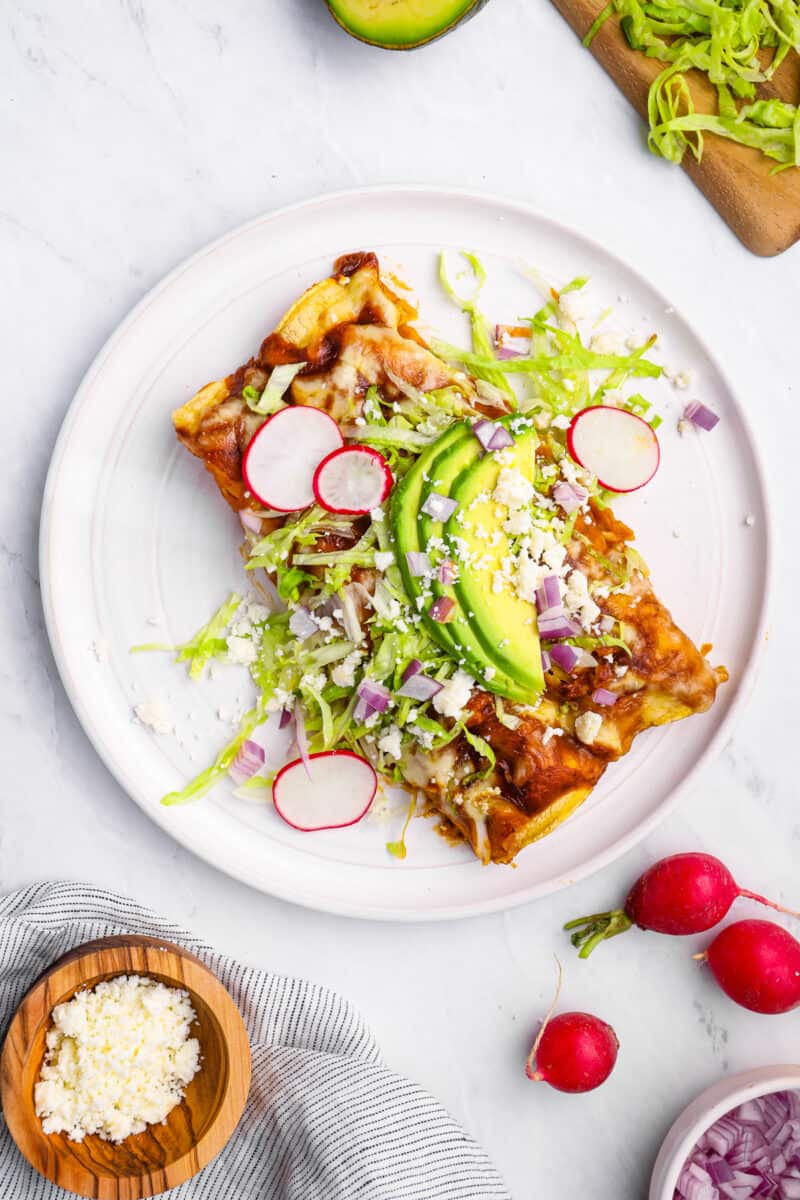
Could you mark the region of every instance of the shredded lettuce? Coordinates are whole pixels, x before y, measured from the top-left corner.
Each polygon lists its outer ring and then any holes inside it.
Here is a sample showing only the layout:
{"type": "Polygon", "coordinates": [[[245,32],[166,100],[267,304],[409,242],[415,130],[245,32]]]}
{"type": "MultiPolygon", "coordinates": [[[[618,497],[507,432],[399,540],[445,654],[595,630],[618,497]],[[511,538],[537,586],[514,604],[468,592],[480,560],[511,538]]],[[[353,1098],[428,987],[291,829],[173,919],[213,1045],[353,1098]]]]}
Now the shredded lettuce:
{"type": "Polygon", "coordinates": [[[275,366],[272,370],[266,387],[260,395],[253,387],[246,387],[242,393],[243,397],[252,411],[260,415],[271,415],[285,406],[283,398],[295,377],[308,363],[301,362],[275,366]]]}
{"type": "Polygon", "coordinates": [[[631,47],[666,64],[651,85],[648,98],[649,144],[651,150],[673,162],[681,163],[687,148],[699,162],[703,154],[704,134],[710,132],[754,148],[778,164],[773,172],[800,165],[800,106],[775,98],[766,100],[756,99],[756,86],[770,81],[790,50],[800,51],[800,2],[794,0],[611,0],[595,21],[583,42],[589,46],[604,23],[615,13],[619,15],[621,27],[631,47]],[[697,112],[686,74],[690,69],[702,72],[717,91],[717,113],[697,112]]]}
{"type": "Polygon", "coordinates": [[[415,793],[412,797],[409,803],[406,814],[400,837],[398,840],[386,843],[386,850],[394,857],[401,860],[405,859],[407,855],[406,838],[410,822],[416,810],[417,798],[415,793]]]}
{"type": "MultiPolygon", "coordinates": [[[[200,679],[208,662],[213,658],[224,658],[228,652],[227,640],[225,636],[226,631],[242,602],[242,596],[233,592],[230,597],[221,605],[211,618],[188,642],[177,647],[157,647],[161,649],[173,649],[177,651],[176,662],[189,662],[189,677],[194,680],[200,679]]],[[[150,647],[136,647],[133,649],[146,649],[150,647]]]]}
{"type": "Polygon", "coordinates": [[[516,395],[505,376],[492,365],[496,360],[493,342],[486,319],[478,307],[477,303],[486,281],[486,271],[477,256],[466,251],[461,252],[471,269],[475,280],[475,290],[471,297],[463,298],[458,295],[447,277],[445,254],[441,251],[439,261],[439,278],[442,286],[446,293],[462,310],[469,317],[472,337],[473,350],[480,363],[476,364],[473,371],[475,376],[500,389],[512,406],[516,407],[516,395]]]}

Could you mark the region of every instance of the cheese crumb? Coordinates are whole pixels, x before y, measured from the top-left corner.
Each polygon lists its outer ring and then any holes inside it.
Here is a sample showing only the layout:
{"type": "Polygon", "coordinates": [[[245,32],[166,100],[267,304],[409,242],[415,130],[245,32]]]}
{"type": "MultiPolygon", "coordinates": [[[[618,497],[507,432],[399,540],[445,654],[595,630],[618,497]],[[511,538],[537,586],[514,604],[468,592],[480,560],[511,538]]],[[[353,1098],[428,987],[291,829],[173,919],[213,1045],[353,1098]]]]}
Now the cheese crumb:
{"type": "Polygon", "coordinates": [[[519,470],[505,467],[500,472],[497,484],[492,494],[492,499],[512,510],[518,509],[530,504],[534,496],[534,486],[519,470]]]}
{"type": "Polygon", "coordinates": [[[475,683],[474,679],[463,670],[458,669],[437,694],[433,697],[432,702],[434,709],[441,715],[459,719],[465,706],[468,702],[475,683]]]}
{"type": "Polygon", "coordinates": [[[601,716],[597,713],[590,710],[580,714],[575,721],[575,732],[579,740],[586,745],[592,745],[597,737],[603,722],[601,716]]]}
{"type": "Polygon", "coordinates": [[[183,1099],[184,1089],[199,1070],[200,1044],[188,1034],[196,1017],[188,993],[142,976],[122,976],[102,982],[52,1009],[53,1026],[46,1035],[46,1056],[34,1092],[35,1108],[45,1134],[65,1132],[70,1140],[80,1142],[88,1133],[116,1143],[152,1125],[164,1122],[172,1109],[183,1099]]]}
{"type": "Polygon", "coordinates": [[[333,667],[331,671],[331,680],[336,686],[343,687],[350,687],[355,683],[354,673],[362,657],[362,652],[358,649],[349,654],[346,658],[333,667]]]}
{"type": "Polygon", "coordinates": [[[378,749],[382,752],[396,761],[400,759],[402,751],[401,742],[401,732],[397,725],[392,724],[378,741],[378,749]]]}
{"type": "Polygon", "coordinates": [[[234,634],[227,638],[227,658],[229,662],[241,665],[250,665],[256,660],[257,654],[256,646],[252,639],[238,634],[234,634]]]}
{"type": "Polygon", "coordinates": [[[134,707],[135,718],[141,724],[149,728],[158,735],[166,735],[174,732],[174,726],[162,701],[156,699],[154,700],[141,702],[134,707]]]}

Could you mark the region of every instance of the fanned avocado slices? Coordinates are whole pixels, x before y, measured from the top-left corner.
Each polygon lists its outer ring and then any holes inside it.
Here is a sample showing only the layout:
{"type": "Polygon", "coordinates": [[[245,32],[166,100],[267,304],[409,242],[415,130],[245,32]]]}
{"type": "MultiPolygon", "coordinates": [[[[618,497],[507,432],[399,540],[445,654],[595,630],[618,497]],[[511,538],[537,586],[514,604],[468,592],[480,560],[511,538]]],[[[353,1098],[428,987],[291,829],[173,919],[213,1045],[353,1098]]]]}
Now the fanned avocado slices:
{"type": "Polygon", "coordinates": [[[489,0],[326,0],[329,10],[336,21],[352,36],[373,46],[394,50],[407,50],[419,47],[447,34],[485,7],[489,0]]]}
{"type": "MultiPolygon", "coordinates": [[[[425,598],[421,612],[429,635],[492,692],[523,703],[533,702],[544,687],[538,637],[533,606],[509,592],[499,596],[492,591],[493,573],[511,549],[495,503],[479,499],[484,492],[491,494],[503,465],[493,454],[485,454],[466,420],[451,427],[421,455],[393,494],[391,520],[397,559],[408,595],[415,601],[425,598]],[[434,568],[450,557],[453,546],[467,547],[468,553],[477,557],[479,564],[458,563],[459,575],[453,586],[411,575],[406,554],[426,551],[434,568]],[[460,508],[445,525],[421,510],[432,492],[458,500],[460,508]],[[435,621],[427,614],[435,596],[456,599],[454,615],[445,623],[435,621]]],[[[512,448],[513,463],[532,480],[535,467],[536,434],[526,430],[512,448]]]]}
{"type": "Polygon", "coordinates": [[[503,510],[492,497],[503,466],[518,470],[532,483],[535,477],[535,454],[538,438],[533,429],[527,429],[515,439],[514,446],[505,452],[502,460],[490,453],[480,458],[456,480],[450,494],[460,507],[444,526],[447,537],[461,537],[475,556],[469,567],[460,571],[454,590],[463,612],[470,614],[470,623],[486,653],[501,671],[512,677],[523,689],[529,700],[545,688],[535,608],[532,604],[518,596],[511,586],[506,585],[497,593],[494,588],[495,572],[502,572],[503,561],[511,554],[510,540],[502,528],[506,516],[498,517],[498,509],[503,510]],[[457,519],[459,510],[467,518],[462,523],[457,519]]]}

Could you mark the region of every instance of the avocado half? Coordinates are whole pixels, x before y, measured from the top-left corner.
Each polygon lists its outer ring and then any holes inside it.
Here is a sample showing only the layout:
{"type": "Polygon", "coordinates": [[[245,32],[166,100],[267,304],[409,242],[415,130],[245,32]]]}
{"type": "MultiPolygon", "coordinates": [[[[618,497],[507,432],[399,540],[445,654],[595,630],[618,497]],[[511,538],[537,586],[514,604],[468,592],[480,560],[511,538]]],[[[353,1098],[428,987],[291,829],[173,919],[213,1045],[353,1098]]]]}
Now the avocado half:
{"type": "Polygon", "coordinates": [[[390,50],[409,50],[427,44],[445,35],[481,10],[490,0],[326,0],[329,10],[336,21],[352,36],[370,45],[390,50]]]}

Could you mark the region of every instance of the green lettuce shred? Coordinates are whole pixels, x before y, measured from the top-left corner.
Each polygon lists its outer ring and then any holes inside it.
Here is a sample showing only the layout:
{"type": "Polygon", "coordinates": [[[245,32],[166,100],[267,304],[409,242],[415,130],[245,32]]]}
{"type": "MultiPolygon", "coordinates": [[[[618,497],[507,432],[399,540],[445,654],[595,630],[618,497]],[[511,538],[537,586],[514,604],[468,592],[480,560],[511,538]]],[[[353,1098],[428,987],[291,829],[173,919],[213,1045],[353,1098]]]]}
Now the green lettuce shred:
{"type": "Polygon", "coordinates": [[[800,52],[800,1],[792,0],[612,0],[599,15],[583,41],[588,46],[611,15],[619,14],[622,31],[631,47],[667,65],[651,84],[648,97],[649,145],[652,152],[680,164],[687,150],[700,162],[703,154],[704,134],[711,133],[754,148],[776,163],[773,172],[800,165],[800,105],[774,98],[757,100],[757,85],[769,83],[790,51],[800,52]],[[711,114],[696,110],[686,73],[692,70],[701,71],[717,91],[717,111],[711,114]]]}

